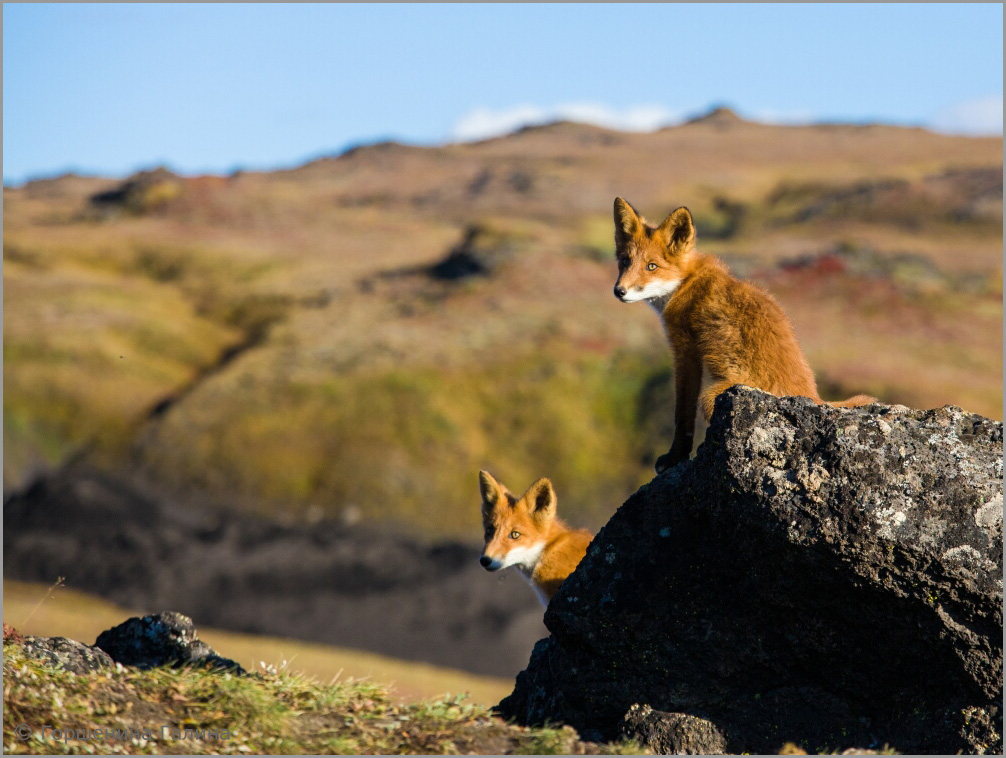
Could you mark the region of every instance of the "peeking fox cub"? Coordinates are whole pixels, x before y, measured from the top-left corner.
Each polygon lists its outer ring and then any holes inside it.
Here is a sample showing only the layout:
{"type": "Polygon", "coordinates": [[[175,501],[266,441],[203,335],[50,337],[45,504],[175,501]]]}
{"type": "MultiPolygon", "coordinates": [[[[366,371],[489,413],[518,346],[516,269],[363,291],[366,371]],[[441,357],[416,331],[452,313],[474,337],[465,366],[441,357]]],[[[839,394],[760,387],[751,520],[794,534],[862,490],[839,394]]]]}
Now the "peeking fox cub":
{"type": "Polygon", "coordinates": [[[572,573],[584,556],[593,536],[587,530],[572,530],[556,517],[557,498],[552,484],[548,478],[538,479],[519,500],[484,470],[479,472],[485,545],[480,564],[490,572],[515,565],[537,591],[542,604],[547,605],[567,576],[572,573]]]}
{"type": "MultiPolygon", "coordinates": [[[[720,261],[695,249],[696,232],[690,211],[683,206],[672,212],[659,226],[649,225],[622,197],[614,200],[615,245],[618,275],[613,294],[623,302],[648,301],[661,315],[674,357],[675,399],[675,431],[671,449],[655,461],[657,474],[688,458],[692,449],[697,405],[709,420],[716,396],[735,384],[747,385],[780,396],[804,396],[822,404],[811,368],[802,353],[789,320],[771,296],[753,285],[733,278],[720,261]],[[713,382],[699,398],[703,366],[707,370],[713,382]]],[[[875,398],[859,394],[847,400],[829,403],[835,407],[853,407],[874,402],[875,398]]]]}

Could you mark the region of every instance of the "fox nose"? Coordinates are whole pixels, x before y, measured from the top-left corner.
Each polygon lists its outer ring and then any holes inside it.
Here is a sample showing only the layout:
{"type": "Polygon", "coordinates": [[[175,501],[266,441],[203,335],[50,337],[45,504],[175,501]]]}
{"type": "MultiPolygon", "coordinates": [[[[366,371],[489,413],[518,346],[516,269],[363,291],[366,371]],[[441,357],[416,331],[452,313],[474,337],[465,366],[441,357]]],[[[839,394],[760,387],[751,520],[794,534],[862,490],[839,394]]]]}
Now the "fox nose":
{"type": "Polygon", "coordinates": [[[614,293],[617,298],[622,299],[626,295],[627,291],[624,287],[618,286],[616,285],[614,288],[614,293]]]}
{"type": "Polygon", "coordinates": [[[484,555],[480,557],[480,565],[485,568],[489,567],[492,561],[488,556],[484,555]]]}

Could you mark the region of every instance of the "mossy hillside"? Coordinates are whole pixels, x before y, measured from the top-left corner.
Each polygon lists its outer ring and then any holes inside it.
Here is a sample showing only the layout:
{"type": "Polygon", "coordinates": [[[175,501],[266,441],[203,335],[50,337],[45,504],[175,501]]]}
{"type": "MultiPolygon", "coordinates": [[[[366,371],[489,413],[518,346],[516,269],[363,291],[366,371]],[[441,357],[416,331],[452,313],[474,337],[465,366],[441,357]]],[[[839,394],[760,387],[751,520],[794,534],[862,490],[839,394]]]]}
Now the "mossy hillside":
{"type": "MultiPolygon", "coordinates": [[[[367,290],[338,285],[327,298],[296,296],[297,264],[271,260],[253,246],[117,238],[100,244],[86,235],[74,244],[13,241],[5,248],[9,314],[5,335],[5,458],[9,480],[38,468],[33,458],[54,465],[88,442],[119,452],[136,443],[151,472],[182,491],[200,488],[261,511],[321,515],[355,514],[468,536],[478,528],[470,477],[486,467],[516,490],[545,474],[557,483],[562,513],[576,523],[597,527],[618,501],[649,477],[650,464],[672,438],[673,378],[661,328],[647,308],[618,305],[608,293],[610,261],[596,261],[562,245],[562,236],[521,228],[516,256],[495,275],[441,287],[418,274],[380,281],[367,290]],[[177,396],[196,377],[201,385],[155,424],[138,426],[162,399],[177,396]],[[257,349],[217,375],[201,376],[242,340],[257,349]],[[551,300],[557,280],[568,305],[551,300]],[[39,337],[33,332],[41,322],[55,327],[39,337]]],[[[979,349],[1001,329],[1001,293],[969,297],[949,290],[908,296],[885,283],[822,277],[810,270],[775,277],[768,286],[789,311],[829,398],[864,392],[914,405],[954,402],[983,411],[999,406],[1001,387],[983,378],[1001,372],[1001,353],[979,349]],[[926,325],[934,313],[945,323],[937,332],[926,325]]]]}
{"type": "Polygon", "coordinates": [[[529,351],[494,364],[375,369],[319,378],[316,383],[294,382],[281,373],[263,382],[261,372],[243,373],[239,369],[214,378],[157,424],[141,447],[144,463],[158,479],[174,488],[198,487],[224,498],[261,498],[266,509],[280,506],[288,513],[322,513],[336,517],[350,509],[367,519],[396,521],[424,533],[468,537],[479,533],[476,471],[486,467],[512,489],[521,491],[542,475],[550,477],[558,490],[561,515],[575,523],[600,527],[623,498],[650,477],[652,457],[668,427],[669,406],[649,407],[656,389],[666,386],[668,358],[622,352],[607,356],[577,354],[556,343],[545,352],[529,351]],[[225,411],[240,406],[240,415],[225,411]]]}
{"type": "Polygon", "coordinates": [[[135,424],[163,397],[191,381],[202,370],[216,361],[218,354],[239,337],[237,330],[204,318],[176,290],[136,278],[125,279],[89,269],[68,267],[41,277],[30,267],[5,261],[4,274],[5,313],[4,340],[4,415],[5,481],[17,482],[39,462],[55,466],[81,446],[122,444],[135,424]]]}
{"type": "Polygon", "coordinates": [[[328,685],[283,671],[237,676],[190,669],[157,669],[146,671],[122,668],[108,672],[77,675],[54,670],[25,659],[16,644],[4,644],[4,751],[11,754],[67,754],[71,753],[152,754],[178,753],[201,754],[440,754],[477,753],[570,754],[588,751],[609,754],[639,754],[640,748],[633,743],[594,745],[580,742],[572,729],[529,729],[507,725],[483,707],[466,703],[464,697],[450,697],[408,705],[395,704],[380,686],[359,681],[334,681],[328,685]],[[27,739],[20,739],[16,728],[25,723],[32,729],[27,739]]]}
{"type": "Polygon", "coordinates": [[[4,326],[4,474],[6,486],[21,487],[34,472],[58,465],[80,449],[120,452],[147,414],[161,401],[182,391],[237,345],[256,337],[282,314],[290,298],[258,285],[272,267],[256,258],[256,252],[232,246],[159,243],[133,239],[127,234],[99,235],[92,226],[83,226],[79,238],[64,239],[65,228],[46,229],[51,235],[16,230],[4,244],[5,321],[4,326]]]}

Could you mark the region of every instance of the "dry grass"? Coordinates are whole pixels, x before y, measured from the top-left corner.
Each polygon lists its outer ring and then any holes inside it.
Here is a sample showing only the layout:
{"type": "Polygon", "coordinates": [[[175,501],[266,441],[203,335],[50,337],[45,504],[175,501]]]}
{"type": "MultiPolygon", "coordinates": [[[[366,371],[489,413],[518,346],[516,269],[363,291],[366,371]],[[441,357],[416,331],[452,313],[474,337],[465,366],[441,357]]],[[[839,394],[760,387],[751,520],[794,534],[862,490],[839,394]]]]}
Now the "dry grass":
{"type": "MultiPolygon", "coordinates": [[[[365,652],[294,640],[198,628],[199,636],[220,654],[237,661],[249,670],[280,670],[323,682],[350,680],[378,683],[393,702],[412,703],[425,699],[464,693],[470,701],[487,707],[493,705],[512,691],[513,682],[414,662],[395,660],[365,652]]],[[[99,634],[140,613],[122,608],[103,600],[72,589],[60,588],[47,597],[47,589],[44,585],[4,580],[3,620],[25,635],[61,636],[92,644],[99,634]]]]}
{"type": "Polygon", "coordinates": [[[499,754],[503,753],[562,754],[589,752],[638,754],[639,748],[633,744],[594,745],[581,743],[572,729],[527,729],[506,724],[483,708],[456,697],[403,705],[393,702],[382,688],[366,683],[347,680],[326,685],[285,671],[236,676],[189,669],[122,670],[78,675],[52,670],[24,659],[17,645],[4,644],[4,752],[14,754],[61,754],[76,753],[131,754],[499,754]]]}

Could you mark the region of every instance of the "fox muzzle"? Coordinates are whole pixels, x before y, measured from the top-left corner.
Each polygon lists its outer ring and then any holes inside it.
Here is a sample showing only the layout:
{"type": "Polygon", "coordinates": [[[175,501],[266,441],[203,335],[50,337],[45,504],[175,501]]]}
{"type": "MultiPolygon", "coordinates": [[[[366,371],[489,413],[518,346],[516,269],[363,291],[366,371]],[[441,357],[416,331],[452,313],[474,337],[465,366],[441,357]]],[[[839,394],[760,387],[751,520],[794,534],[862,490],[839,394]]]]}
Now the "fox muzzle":
{"type": "Polygon", "coordinates": [[[489,571],[495,571],[502,568],[502,562],[493,559],[486,555],[482,555],[479,562],[482,567],[489,571]]]}

